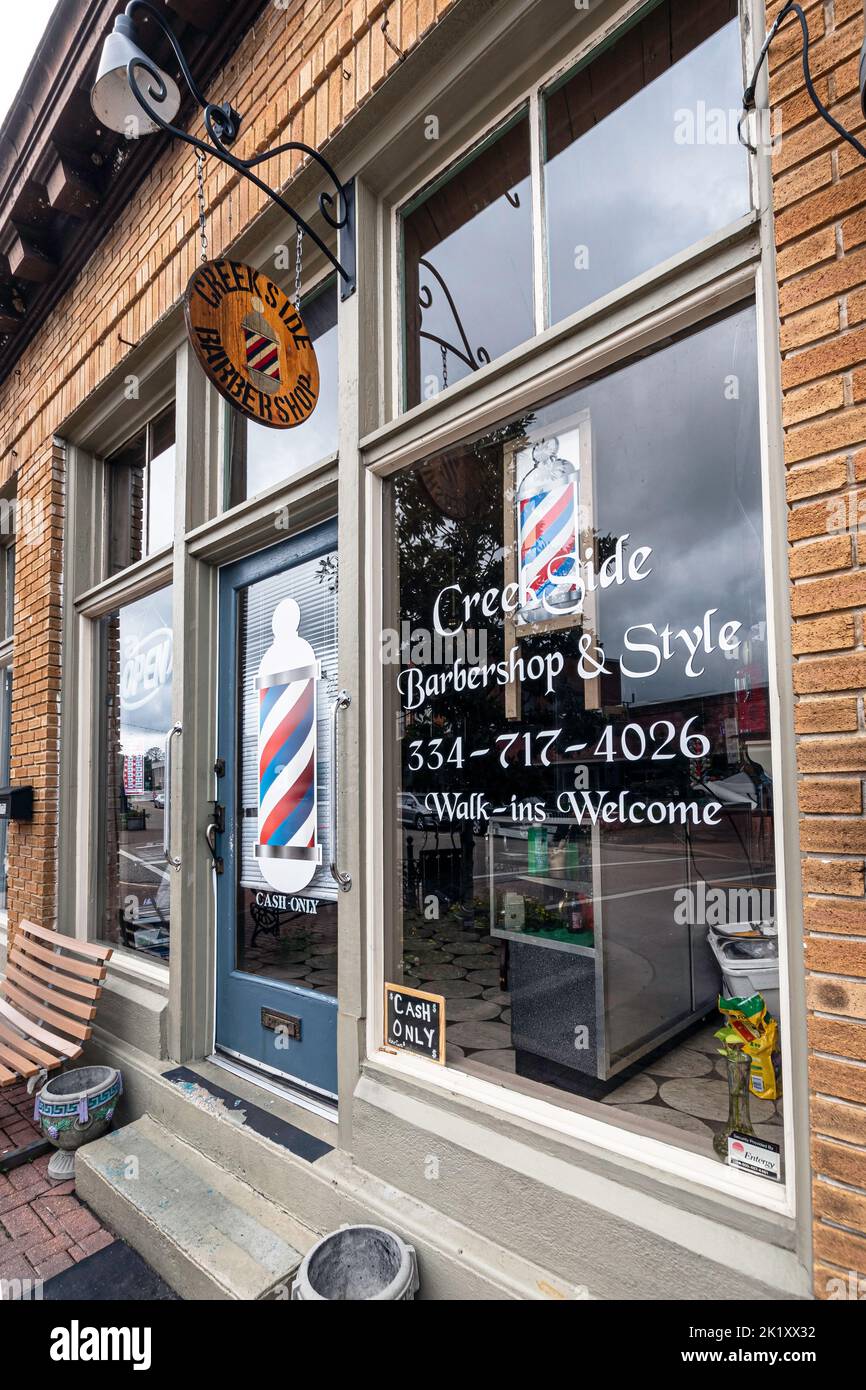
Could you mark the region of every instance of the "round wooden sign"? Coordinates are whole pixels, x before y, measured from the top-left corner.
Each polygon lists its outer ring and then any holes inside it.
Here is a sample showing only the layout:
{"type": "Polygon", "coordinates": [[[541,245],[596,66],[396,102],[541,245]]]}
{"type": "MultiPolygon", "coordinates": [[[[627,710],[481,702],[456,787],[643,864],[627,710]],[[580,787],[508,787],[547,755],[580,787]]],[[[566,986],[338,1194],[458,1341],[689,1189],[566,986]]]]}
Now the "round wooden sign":
{"type": "Polygon", "coordinates": [[[191,277],[185,295],[185,315],[188,334],[204,370],[219,392],[242,414],[266,426],[285,430],[303,423],[314,411],[319,397],[319,371],[314,347],[299,313],[284,291],[263,273],[246,264],[220,259],[202,263],[191,277]]]}

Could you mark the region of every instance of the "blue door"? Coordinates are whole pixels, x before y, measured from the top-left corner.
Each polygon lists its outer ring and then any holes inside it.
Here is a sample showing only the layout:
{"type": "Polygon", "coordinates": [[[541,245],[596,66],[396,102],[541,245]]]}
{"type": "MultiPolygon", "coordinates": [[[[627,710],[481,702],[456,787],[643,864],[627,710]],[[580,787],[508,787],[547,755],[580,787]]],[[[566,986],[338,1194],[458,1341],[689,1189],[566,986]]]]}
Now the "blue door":
{"type": "Polygon", "coordinates": [[[223,569],[220,573],[218,751],[218,798],[224,809],[224,832],[215,836],[215,850],[224,863],[217,880],[217,988],[216,1043],[218,1050],[327,1096],[337,1096],[337,887],[330,869],[329,827],[332,791],[329,734],[331,708],[337,694],[337,528],[334,520],[223,569]]]}

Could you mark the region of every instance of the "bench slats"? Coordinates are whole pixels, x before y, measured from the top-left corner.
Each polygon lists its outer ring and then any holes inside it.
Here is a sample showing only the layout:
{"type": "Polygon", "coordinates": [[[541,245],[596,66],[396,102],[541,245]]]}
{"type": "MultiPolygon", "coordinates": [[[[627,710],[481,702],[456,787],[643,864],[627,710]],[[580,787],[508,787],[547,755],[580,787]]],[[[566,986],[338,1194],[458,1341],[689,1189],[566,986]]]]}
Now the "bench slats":
{"type": "Polygon", "coordinates": [[[6,1044],[0,1041],[0,1062],[12,1067],[18,1072],[21,1078],[26,1079],[40,1071],[39,1065],[16,1052],[6,1044]]]}
{"type": "Polygon", "coordinates": [[[43,986],[92,1001],[98,1000],[102,992],[101,985],[89,983],[63,974],[33,959],[19,947],[17,941],[9,955],[8,964],[30,975],[43,986]]]}
{"type": "Polygon", "coordinates": [[[89,1023],[94,1017],[112,947],[64,936],[24,919],[19,924],[8,953],[5,978],[0,981],[0,1086],[8,1086],[36,1075],[42,1069],[53,1070],[80,1057],[83,1044],[93,1035],[89,1023]]]}
{"type": "Polygon", "coordinates": [[[82,955],[102,963],[110,958],[113,949],[109,946],[82,941],[36,925],[24,918],[18,925],[17,931],[22,931],[56,947],[61,947],[67,951],[82,955]]]}
{"type": "Polygon", "coordinates": [[[49,1031],[28,1018],[9,1003],[0,998],[0,1017],[7,1019],[16,1028],[26,1033],[29,1038],[36,1039],[68,1060],[75,1060],[82,1054],[82,1046],[49,1031]]]}
{"type": "Polygon", "coordinates": [[[34,1016],[33,1022],[37,1018],[66,1034],[83,1042],[89,1039],[91,1035],[90,1028],[39,1003],[7,980],[3,984],[3,995],[8,1002],[34,1016]]]}
{"type": "Polygon", "coordinates": [[[95,1016],[95,1007],[74,999],[57,989],[53,991],[44,984],[20,969],[10,960],[7,966],[6,982],[25,992],[32,1002],[31,1006],[35,1012],[40,1012],[44,1007],[57,1009],[89,1022],[95,1016]]]}
{"type": "Polygon", "coordinates": [[[10,956],[20,951],[31,957],[47,964],[51,969],[75,976],[84,980],[98,982],[104,979],[106,974],[106,966],[84,961],[75,960],[71,956],[47,949],[22,932],[18,932],[10,952],[10,956]]]}
{"type": "Polygon", "coordinates": [[[35,1044],[30,1038],[26,1038],[20,1035],[7,1024],[0,1021],[0,1040],[11,1043],[16,1051],[20,1052],[28,1058],[47,1068],[52,1068],[57,1066],[60,1060],[57,1054],[35,1044]]]}

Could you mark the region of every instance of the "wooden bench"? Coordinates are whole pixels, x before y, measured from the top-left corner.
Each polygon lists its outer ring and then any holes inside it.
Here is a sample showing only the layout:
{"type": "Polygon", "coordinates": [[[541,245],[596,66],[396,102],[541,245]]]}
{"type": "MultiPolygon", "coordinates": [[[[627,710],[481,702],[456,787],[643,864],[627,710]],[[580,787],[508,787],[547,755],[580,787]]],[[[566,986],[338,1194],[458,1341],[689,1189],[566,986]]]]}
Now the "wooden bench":
{"type": "MultiPolygon", "coordinates": [[[[0,1090],[24,1083],[31,1094],[52,1072],[79,1058],[90,1035],[112,947],[80,941],[24,920],[18,925],[7,956],[5,977],[0,983],[0,1090]]],[[[12,1168],[51,1147],[41,1140],[0,1155],[0,1171],[12,1168]]]]}

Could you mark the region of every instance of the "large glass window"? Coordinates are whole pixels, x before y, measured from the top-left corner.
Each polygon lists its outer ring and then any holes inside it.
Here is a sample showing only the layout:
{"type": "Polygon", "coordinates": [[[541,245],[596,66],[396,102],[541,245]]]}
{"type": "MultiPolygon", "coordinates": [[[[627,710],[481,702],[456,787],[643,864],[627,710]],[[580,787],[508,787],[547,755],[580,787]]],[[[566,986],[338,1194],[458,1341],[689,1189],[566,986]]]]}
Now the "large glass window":
{"type": "Polygon", "coordinates": [[[100,938],[161,959],[168,958],[170,922],[170,873],[163,846],[166,789],[165,768],[166,737],[171,727],[173,651],[171,586],[119,608],[100,621],[103,692],[101,730],[101,809],[100,938]]]}
{"type": "Polygon", "coordinates": [[[747,155],[736,134],[743,87],[737,0],[664,0],[610,46],[550,90],[545,99],[545,184],[550,322],[558,321],[746,213],[749,203],[747,155]]]}
{"type": "Polygon", "coordinates": [[[405,404],[412,407],[534,335],[529,119],[525,113],[456,170],[452,171],[403,211],[405,344],[405,404]]]}
{"type": "Polygon", "coordinates": [[[761,995],[765,1054],[737,1102],[738,1126],[779,1163],[782,1141],[778,1032],[779,982],[755,314],[751,305],[398,475],[388,486],[395,547],[394,601],[383,651],[390,702],[386,727],[392,753],[393,936],[388,952],[389,977],[445,998],[448,1063],[535,1094],[565,1097],[570,1106],[723,1162],[731,1089],[743,1085],[743,1042],[720,1040],[719,998],[761,995]]]}
{"type": "Polygon", "coordinates": [[[226,406],[230,446],[230,505],[235,505],[337,452],[338,444],[338,380],[337,281],[334,275],[302,301],[301,310],[305,325],[314,344],[320,372],[320,394],[315,410],[305,421],[292,429],[278,430],[248,420],[230,406],[226,406]]]}
{"type": "Polygon", "coordinates": [[[174,536],[175,409],[173,403],[106,460],[107,468],[109,542],[109,573],[113,574],[171,544],[174,536]]]}

